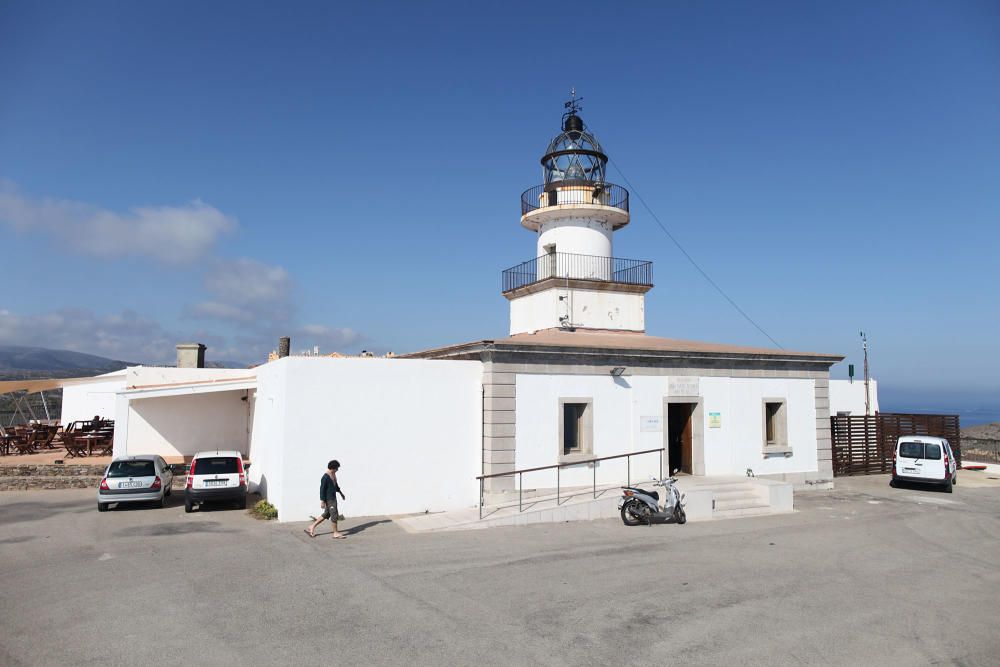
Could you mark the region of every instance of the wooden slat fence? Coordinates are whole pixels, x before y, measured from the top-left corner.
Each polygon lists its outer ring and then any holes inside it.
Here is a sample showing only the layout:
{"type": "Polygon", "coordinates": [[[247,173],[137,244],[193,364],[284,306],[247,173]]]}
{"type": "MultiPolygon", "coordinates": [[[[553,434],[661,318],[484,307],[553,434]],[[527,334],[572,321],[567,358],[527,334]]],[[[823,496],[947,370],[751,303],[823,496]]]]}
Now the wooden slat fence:
{"type": "Polygon", "coordinates": [[[893,451],[898,437],[905,435],[927,435],[947,438],[960,465],[961,461],[961,445],[959,415],[936,415],[893,413],[880,413],[872,416],[831,416],[833,470],[835,476],[882,474],[891,472],[893,451]]]}

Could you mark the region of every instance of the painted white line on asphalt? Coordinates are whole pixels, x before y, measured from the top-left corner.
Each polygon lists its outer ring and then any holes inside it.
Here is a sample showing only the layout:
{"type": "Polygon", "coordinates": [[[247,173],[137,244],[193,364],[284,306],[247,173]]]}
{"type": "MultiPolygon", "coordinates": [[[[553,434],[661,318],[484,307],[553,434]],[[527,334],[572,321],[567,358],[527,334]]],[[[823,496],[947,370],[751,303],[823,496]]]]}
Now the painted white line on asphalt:
{"type": "Polygon", "coordinates": [[[930,496],[907,496],[906,499],[916,501],[920,503],[927,503],[945,505],[963,505],[962,501],[958,501],[941,498],[937,498],[930,496]]]}

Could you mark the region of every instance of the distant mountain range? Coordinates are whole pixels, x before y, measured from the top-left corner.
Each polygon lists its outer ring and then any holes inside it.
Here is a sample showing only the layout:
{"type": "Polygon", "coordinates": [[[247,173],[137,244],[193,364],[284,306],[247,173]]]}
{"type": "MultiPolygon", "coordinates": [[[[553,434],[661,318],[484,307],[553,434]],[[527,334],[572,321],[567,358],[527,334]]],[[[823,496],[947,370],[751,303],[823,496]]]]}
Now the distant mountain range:
{"type": "Polygon", "coordinates": [[[1,345],[0,350],[0,373],[11,371],[77,371],[82,370],[103,372],[104,373],[122,369],[129,365],[134,365],[129,362],[114,360],[95,355],[65,350],[56,350],[37,347],[1,345]]]}
{"type": "MultiPolygon", "coordinates": [[[[27,377],[67,377],[95,375],[114,371],[139,364],[73,351],[24,346],[0,345],[0,379],[21,379],[27,377]]],[[[224,361],[206,362],[208,367],[223,368],[245,368],[247,364],[238,362],[224,361]]]]}

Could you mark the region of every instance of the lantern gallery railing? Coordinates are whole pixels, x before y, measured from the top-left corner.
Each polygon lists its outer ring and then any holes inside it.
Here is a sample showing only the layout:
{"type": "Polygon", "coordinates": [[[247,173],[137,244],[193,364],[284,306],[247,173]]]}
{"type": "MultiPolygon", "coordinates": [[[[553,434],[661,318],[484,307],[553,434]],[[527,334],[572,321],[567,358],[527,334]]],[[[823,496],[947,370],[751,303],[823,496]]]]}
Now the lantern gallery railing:
{"type": "Polygon", "coordinates": [[[628,212],[629,208],[629,193],[624,187],[609,183],[598,183],[582,180],[564,180],[534,187],[524,192],[521,197],[521,213],[524,215],[539,209],[564,204],[588,204],[612,207],[628,212]]]}
{"type": "Polygon", "coordinates": [[[639,285],[652,285],[652,262],[640,260],[584,255],[557,252],[544,255],[507,269],[502,272],[502,290],[505,292],[516,289],[550,278],[562,278],[639,285]]]}

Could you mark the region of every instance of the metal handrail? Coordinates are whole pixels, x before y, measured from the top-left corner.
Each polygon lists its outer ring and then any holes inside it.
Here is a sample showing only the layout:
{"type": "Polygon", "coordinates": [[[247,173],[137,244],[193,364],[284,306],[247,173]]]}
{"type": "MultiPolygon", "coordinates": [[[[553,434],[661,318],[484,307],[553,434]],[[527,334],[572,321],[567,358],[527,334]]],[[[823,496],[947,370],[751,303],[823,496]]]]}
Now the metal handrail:
{"type": "Polygon", "coordinates": [[[545,254],[504,270],[502,274],[502,289],[504,293],[551,278],[562,278],[647,286],[652,286],[652,261],[555,252],[545,254]]]}
{"type": "Polygon", "coordinates": [[[521,213],[525,215],[539,209],[565,204],[576,205],[584,204],[606,206],[629,212],[629,194],[627,189],[617,184],[570,180],[571,181],[557,181],[529,188],[521,195],[521,213]]]}
{"type": "MultiPolygon", "coordinates": [[[[561,468],[589,464],[607,460],[627,458],[627,485],[631,485],[630,466],[630,460],[632,456],[665,451],[665,448],[658,448],[609,456],[587,459],[552,465],[477,476],[480,486],[479,519],[483,518],[482,514],[484,503],[484,484],[487,479],[518,475],[519,505],[519,514],[523,509],[523,473],[532,472],[556,468],[557,472],[557,506],[561,505],[561,468]]],[[[593,479],[593,496],[596,500],[596,474],[597,470],[595,465],[593,479]]],[[[660,477],[663,477],[663,461],[661,456],[659,464],[660,477]]]]}

